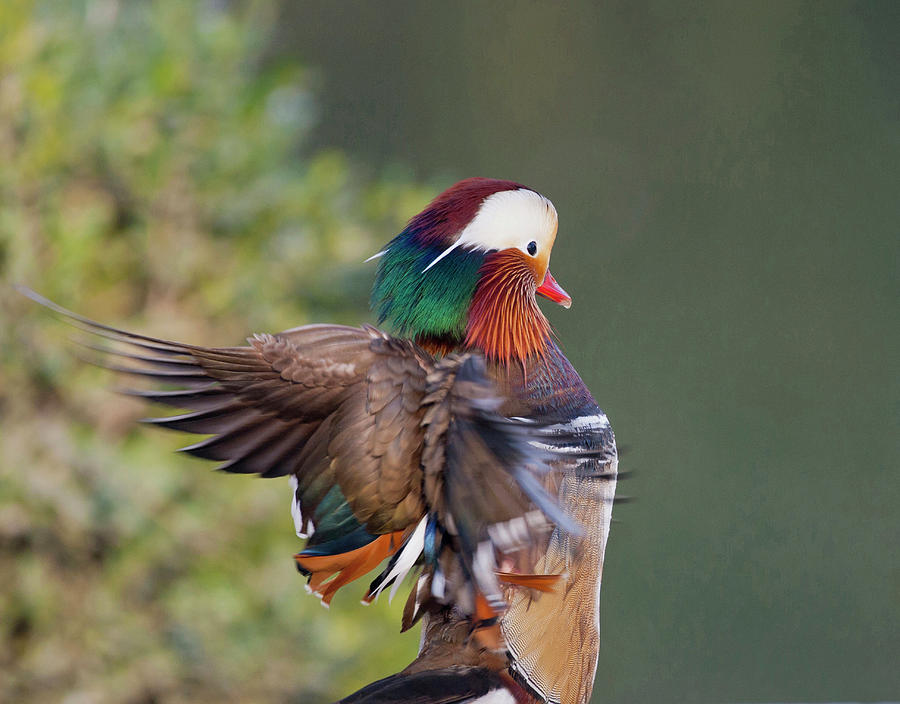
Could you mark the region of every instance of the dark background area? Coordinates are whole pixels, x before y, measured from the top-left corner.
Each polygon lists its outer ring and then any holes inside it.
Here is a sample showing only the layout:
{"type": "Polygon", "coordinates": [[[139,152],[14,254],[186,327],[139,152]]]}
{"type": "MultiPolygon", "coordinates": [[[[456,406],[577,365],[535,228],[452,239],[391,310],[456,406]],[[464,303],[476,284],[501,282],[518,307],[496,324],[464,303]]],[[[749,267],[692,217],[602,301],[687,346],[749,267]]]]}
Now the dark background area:
{"type": "Polygon", "coordinates": [[[898,560],[898,247],[900,223],[900,43],[900,5],[893,3],[807,2],[331,3],[300,2],[285,6],[276,52],[300,57],[317,68],[321,99],[315,140],[347,150],[377,170],[406,167],[439,187],[463,176],[484,175],[521,180],[552,198],[560,213],[560,231],[551,268],[575,300],[572,311],[548,310],[564,346],[613,422],[619,442],[631,448],[621,464],[637,474],[619,489],[639,500],[616,510],[603,589],[603,641],[595,701],[821,701],[900,698],[900,564],[898,560]]]}

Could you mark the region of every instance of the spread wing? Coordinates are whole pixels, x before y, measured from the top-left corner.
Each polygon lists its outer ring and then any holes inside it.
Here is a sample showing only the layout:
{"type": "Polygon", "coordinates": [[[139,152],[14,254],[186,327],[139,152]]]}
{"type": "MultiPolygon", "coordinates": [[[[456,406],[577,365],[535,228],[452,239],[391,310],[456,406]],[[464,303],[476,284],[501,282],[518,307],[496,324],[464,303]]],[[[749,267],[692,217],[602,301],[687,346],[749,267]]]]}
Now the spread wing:
{"type": "Polygon", "coordinates": [[[506,608],[505,589],[512,585],[543,589],[554,575],[524,575],[518,555],[555,526],[576,533],[578,528],[546,490],[553,456],[547,444],[534,441],[541,427],[533,422],[508,418],[497,412],[504,402],[488,378],[481,358],[467,353],[436,360],[409,340],[394,338],[372,327],[309,325],[274,335],[254,335],[244,347],[202,347],[125,332],[78,316],[25,289],[24,294],[59,313],[84,330],[106,339],[104,345],[92,347],[103,355],[101,364],[118,372],[147,379],[164,388],[130,390],[125,393],[187,411],[147,421],[164,428],[210,436],[183,449],[186,453],[221,462],[220,470],[271,477],[288,476],[294,489],[293,512],[298,535],[309,538],[304,550],[296,556],[298,568],[309,577],[309,588],[328,604],[337,589],[394,556],[365,596],[370,600],[392,582],[395,589],[413,566],[422,566],[422,575],[413,590],[404,625],[409,626],[425,603],[451,604],[477,621],[491,621],[506,608]]]}

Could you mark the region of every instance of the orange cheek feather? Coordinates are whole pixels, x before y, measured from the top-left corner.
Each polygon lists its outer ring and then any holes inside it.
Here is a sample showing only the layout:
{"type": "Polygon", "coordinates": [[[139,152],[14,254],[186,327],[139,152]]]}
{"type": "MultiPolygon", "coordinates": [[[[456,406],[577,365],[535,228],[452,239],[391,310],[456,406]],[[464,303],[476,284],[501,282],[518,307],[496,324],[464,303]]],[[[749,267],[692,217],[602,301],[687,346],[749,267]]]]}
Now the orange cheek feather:
{"type": "Polygon", "coordinates": [[[507,363],[514,359],[524,362],[530,356],[543,353],[550,338],[550,325],[534,301],[540,273],[542,277],[540,258],[531,258],[516,249],[507,249],[489,255],[481,268],[480,277],[469,311],[466,339],[466,346],[481,349],[487,357],[495,361],[507,363]]]}

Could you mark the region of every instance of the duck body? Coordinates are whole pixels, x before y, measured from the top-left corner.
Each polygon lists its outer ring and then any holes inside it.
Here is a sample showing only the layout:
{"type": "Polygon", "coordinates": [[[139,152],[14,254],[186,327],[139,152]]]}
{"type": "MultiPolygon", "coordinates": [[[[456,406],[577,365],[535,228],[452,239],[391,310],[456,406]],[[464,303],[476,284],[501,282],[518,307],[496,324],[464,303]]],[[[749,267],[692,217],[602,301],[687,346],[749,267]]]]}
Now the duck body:
{"type": "Polygon", "coordinates": [[[586,531],[578,537],[556,528],[538,551],[539,557],[533,568],[533,572],[566,575],[559,588],[536,599],[534,594],[522,591],[511,594],[510,606],[501,623],[512,671],[538,701],[585,703],[590,697],[599,654],[600,590],[603,563],[615,494],[618,460],[614,435],[608,420],[572,366],[556,345],[551,342],[551,350],[521,379],[514,379],[509,393],[521,393],[532,406],[534,418],[552,417],[558,419],[553,427],[568,439],[556,449],[574,456],[573,460],[559,460],[556,465],[561,477],[555,492],[558,500],[586,531]]]}
{"type": "MultiPolygon", "coordinates": [[[[525,189],[522,185],[476,179],[464,182],[444,193],[384,250],[372,299],[382,321],[390,321],[436,355],[477,350],[488,358],[487,372],[506,401],[500,413],[537,423],[553,418],[551,429],[567,440],[556,447],[555,476],[547,487],[586,531],[578,537],[557,528],[533,548],[526,569],[532,573],[565,575],[556,589],[542,593],[512,588],[507,595],[509,607],[500,620],[504,655],[499,664],[523,690],[516,694],[520,700],[580,704],[590,697],[599,648],[599,595],[603,561],[615,492],[618,461],[614,436],[608,420],[574,368],[552,338],[547,321],[536,306],[529,286],[544,281],[533,290],[569,307],[570,299],[549,273],[547,262],[556,232],[556,210],[530,193],[518,202],[508,188],[525,189]],[[441,218],[446,205],[460,191],[476,192],[500,187],[506,199],[506,222],[518,223],[507,234],[502,224],[484,223],[480,227],[493,235],[485,247],[453,247],[465,235],[466,225],[441,218]],[[460,231],[465,233],[452,242],[435,235],[445,231],[460,231]],[[498,240],[515,246],[495,250],[489,246],[498,240]],[[426,284],[416,274],[423,271],[432,277],[426,284]],[[536,258],[528,245],[538,245],[536,258]]],[[[451,667],[463,661],[497,669],[496,654],[470,638],[452,607],[426,617],[421,654],[406,672],[421,672],[440,664],[451,667]]],[[[448,208],[451,212],[471,214],[468,208],[448,208]]]]}
{"type": "Polygon", "coordinates": [[[557,529],[535,548],[529,570],[535,573],[565,575],[556,589],[539,594],[526,590],[510,589],[508,609],[500,621],[505,649],[501,658],[472,639],[467,625],[450,609],[426,616],[420,657],[405,671],[411,673],[456,666],[460,663],[508,673],[510,677],[502,686],[516,702],[586,702],[590,697],[599,651],[599,599],[603,562],[615,493],[618,462],[614,434],[607,418],[559,347],[551,341],[546,353],[523,367],[510,368],[496,362],[489,370],[493,379],[511,400],[505,411],[514,415],[526,407],[529,419],[555,418],[552,428],[567,439],[565,445],[557,445],[555,449],[574,456],[572,461],[560,460],[555,464],[559,473],[552,490],[577,522],[588,529],[579,537],[557,529]]]}
{"type": "Polygon", "coordinates": [[[607,418],[556,343],[534,297],[539,294],[568,308],[572,300],[549,273],[549,257],[557,232],[557,213],[548,199],[516,182],[468,178],[441,194],[374,258],[379,259],[372,301],[380,322],[394,328],[396,337],[371,326],[308,325],[273,335],[254,335],[245,347],[207,348],[133,334],[77,316],[29,291],[25,293],[111,343],[107,352],[128,363],[108,365],[117,371],[177,388],[131,390],[132,395],[188,411],[150,421],[162,427],[212,436],[183,450],[222,463],[221,470],[291,479],[295,531],[308,543],[294,558],[311,591],[327,606],[338,589],[388,561],[363,598],[370,602],[390,586],[392,597],[408,573],[417,574],[403,612],[402,629],[423,620],[420,654],[406,669],[341,700],[346,704],[471,702],[585,704],[590,697],[599,649],[599,598],[602,568],[618,471],[615,440],[607,418]]]}

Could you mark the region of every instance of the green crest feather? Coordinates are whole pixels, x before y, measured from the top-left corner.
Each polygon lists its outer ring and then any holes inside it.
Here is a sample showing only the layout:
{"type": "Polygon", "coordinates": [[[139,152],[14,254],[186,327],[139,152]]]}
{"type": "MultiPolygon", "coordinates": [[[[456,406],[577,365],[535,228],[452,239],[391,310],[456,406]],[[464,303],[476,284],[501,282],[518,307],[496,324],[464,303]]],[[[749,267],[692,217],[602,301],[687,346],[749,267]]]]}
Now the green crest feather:
{"type": "Polygon", "coordinates": [[[484,253],[457,249],[426,271],[426,267],[445,250],[444,246],[422,245],[415,241],[407,230],[389,243],[381,257],[371,298],[372,308],[377,312],[379,323],[390,322],[398,333],[414,337],[443,337],[462,338],[465,334],[468,311],[479,276],[479,270],[484,258],[484,253]]]}

